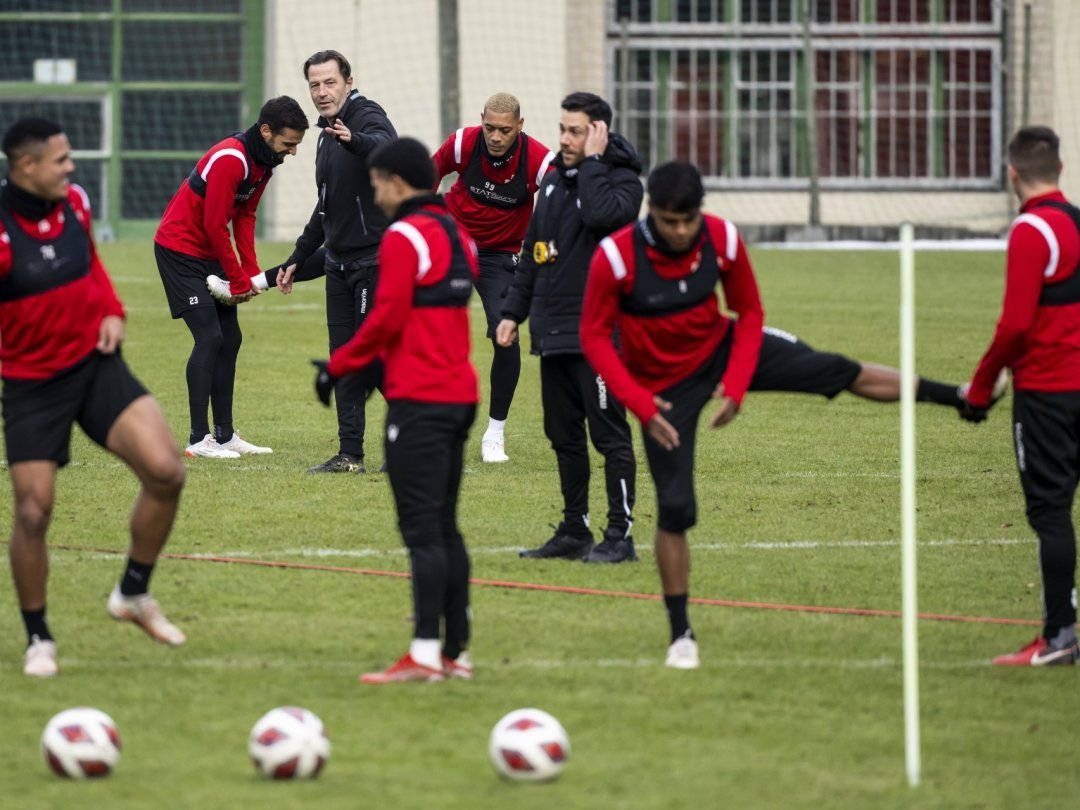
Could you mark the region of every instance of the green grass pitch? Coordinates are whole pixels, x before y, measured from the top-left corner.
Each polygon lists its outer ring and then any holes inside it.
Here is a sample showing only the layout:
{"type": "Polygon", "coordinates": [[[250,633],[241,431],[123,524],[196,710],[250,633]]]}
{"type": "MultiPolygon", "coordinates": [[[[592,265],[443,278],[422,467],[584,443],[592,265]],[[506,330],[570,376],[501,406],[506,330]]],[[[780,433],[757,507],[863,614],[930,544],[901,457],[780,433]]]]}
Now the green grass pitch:
{"type": "MultiPolygon", "coordinates": [[[[321,281],[283,297],[273,291],[243,306],[235,422],[244,436],[276,452],[233,462],[191,460],[180,516],[167,551],[188,557],[160,563],[152,588],[190,642],[168,650],[106,617],[105,598],[119,574],[135,479],[77,432],[71,466],[59,474],[48,614],[59,644],[61,675],[43,683],[20,674],[24,639],[5,557],[0,575],[0,808],[54,808],[677,808],[1058,808],[1076,803],[1079,693],[1075,670],[1003,671],[988,660],[1029,640],[1035,627],[928,620],[919,622],[923,785],[905,785],[900,621],[894,618],[698,605],[690,608],[702,655],[702,669],[683,673],[662,667],[668,632],[663,607],[654,601],[476,585],[473,591],[475,681],[362,688],[355,676],[390,663],[404,650],[411,630],[408,581],[358,571],[407,571],[385,476],[308,476],[302,470],[336,452],[334,418],[314,399],[310,360],[327,354],[321,281]],[[329,765],[314,783],[276,784],[259,779],[246,756],[247,731],[267,709],[282,704],[305,705],[325,721],[334,747],[329,765]],[[548,710],[568,728],[574,753],[560,781],[540,786],[503,783],[487,762],[487,733],[503,713],[526,705],[548,710]],[[117,721],[125,746],[117,772],[99,783],[73,783],[50,775],[37,748],[41,731],[52,714],[77,704],[102,708],[117,721]],[[207,561],[212,555],[341,569],[262,567],[207,561]]],[[[899,407],[858,400],[751,394],[735,424],[698,440],[699,525],[692,531],[692,596],[718,600],[895,611],[900,608],[899,407]]],[[[1010,451],[1008,398],[978,427],[932,405],[917,408],[919,607],[925,613],[1037,620],[1039,570],[1010,451]]],[[[519,559],[515,550],[545,541],[561,506],[553,455],[543,435],[536,359],[527,356],[507,430],[508,465],[483,465],[478,454],[485,408],[468,446],[460,515],[476,578],[647,594],[659,591],[651,545],[655,495],[644,464],[639,462],[635,534],[641,562],[610,567],[519,559]]],[[[898,259],[889,253],[759,251],[754,253],[769,322],[817,346],[892,365],[898,363],[898,259]]],[[[956,382],[966,379],[992,333],[1003,285],[1001,254],[928,253],[917,256],[917,357],[922,374],[956,382]]],[[[179,444],[188,432],[184,368],[191,340],[182,322],[170,320],[148,242],[101,247],[129,313],[126,359],[162,404],[179,444]]],[[[369,405],[368,467],[381,464],[382,402],[369,405]]],[[[476,362],[485,380],[490,354],[477,304],[473,316],[476,362]]],[[[602,470],[595,455],[591,502],[601,512],[602,470]]],[[[10,483],[2,476],[2,521],[10,521],[10,483]]],[[[264,245],[267,263],[286,254],[286,247],[264,245]]]]}

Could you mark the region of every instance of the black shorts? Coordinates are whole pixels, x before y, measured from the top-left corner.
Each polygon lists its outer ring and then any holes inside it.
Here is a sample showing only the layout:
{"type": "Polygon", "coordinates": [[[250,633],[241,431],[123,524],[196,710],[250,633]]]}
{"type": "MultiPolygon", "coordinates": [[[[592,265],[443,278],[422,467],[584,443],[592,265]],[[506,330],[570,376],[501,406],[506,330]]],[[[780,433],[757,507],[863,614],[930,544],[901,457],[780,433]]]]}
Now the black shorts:
{"type": "MultiPolygon", "coordinates": [[[[750,383],[749,390],[817,394],[831,399],[849,387],[861,371],[861,364],[843,355],[817,351],[791,334],[771,327],[765,327],[763,342],[757,367],[750,383]]],[[[721,374],[726,368],[726,359],[721,374]]]]}
{"type": "MultiPolygon", "coordinates": [[[[659,529],[681,534],[696,524],[697,512],[693,470],[697,428],[701,412],[711,400],[713,391],[727,369],[732,339],[730,330],[728,335],[705,364],[688,377],[659,394],[674,407],[663,415],[680,434],[680,446],[670,451],[664,450],[643,430],[646,457],[657,491],[659,529]]],[[[861,364],[842,355],[817,351],[788,333],[766,327],[757,367],[748,390],[807,393],[832,398],[850,386],[861,371],[861,364]]]]}
{"type": "Polygon", "coordinates": [[[225,272],[218,261],[195,258],[166,248],[155,242],[154,249],[157,266],[163,283],[172,318],[177,319],[190,309],[214,307],[218,305],[206,286],[206,280],[209,275],[227,276],[225,272]]]}
{"type": "Polygon", "coordinates": [[[1013,392],[1013,438],[1018,471],[1029,511],[1071,513],[1080,474],[1080,392],[1042,392],[1021,389],[1013,392]]]}
{"type": "Polygon", "coordinates": [[[488,325],[487,338],[494,338],[498,324],[503,319],[501,314],[507,292],[513,281],[519,262],[519,254],[488,250],[480,250],[478,255],[480,272],[476,286],[477,292],[483,304],[488,325]]]}
{"type": "MultiPolygon", "coordinates": [[[[861,364],[843,355],[817,351],[791,334],[771,327],[765,327],[758,365],[750,381],[749,390],[814,394],[832,399],[850,386],[861,371],[861,364]]],[[[688,408],[701,409],[709,402],[713,391],[727,370],[734,330],[730,331],[710,358],[690,376],[659,394],[670,402],[685,402],[688,408]]]]}
{"type": "Polygon", "coordinates": [[[39,380],[3,379],[2,407],[8,465],[19,462],[43,460],[56,462],[61,468],[69,462],[72,425],[77,422],[92,441],[105,448],[109,431],[120,415],[132,402],[148,393],[128,368],[119,354],[103,355],[95,351],[77,364],[49,378],[39,380]]]}

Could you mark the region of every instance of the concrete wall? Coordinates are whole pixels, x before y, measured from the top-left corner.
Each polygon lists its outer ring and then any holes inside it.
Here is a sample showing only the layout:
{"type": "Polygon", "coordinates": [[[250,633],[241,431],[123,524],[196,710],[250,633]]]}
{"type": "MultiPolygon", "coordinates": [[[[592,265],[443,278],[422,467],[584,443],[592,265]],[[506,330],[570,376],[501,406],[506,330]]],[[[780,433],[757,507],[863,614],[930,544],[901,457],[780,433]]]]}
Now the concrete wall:
{"type": "MultiPolygon", "coordinates": [[[[303,60],[319,49],[336,48],[353,63],[355,87],[383,106],[400,134],[418,137],[434,151],[449,134],[440,131],[437,0],[319,0],[317,14],[294,0],[268,0],[266,96],[286,94],[296,97],[315,120],[316,114],[302,74],[303,60]]],[[[491,0],[459,0],[460,72],[460,126],[478,124],[485,99],[495,92],[508,91],[520,99],[527,131],[551,148],[557,148],[559,103],[569,89],[566,64],[572,53],[566,0],[526,3],[491,0]]],[[[260,208],[260,217],[268,239],[294,241],[315,206],[314,159],[316,132],[312,129],[299,151],[277,171],[260,208]]],[[[601,29],[588,36],[597,54],[603,54],[601,29]]],[[[602,0],[591,9],[591,16],[603,19],[602,0]]],[[[603,76],[602,65],[589,68],[596,82],[603,76]]]]}
{"type": "MultiPolygon", "coordinates": [[[[267,20],[267,96],[285,94],[295,96],[309,113],[313,125],[317,116],[301,68],[307,57],[319,50],[331,48],[341,51],[353,66],[354,87],[383,106],[401,134],[416,136],[434,148],[439,117],[436,9],[436,0],[400,0],[394,3],[371,0],[319,0],[317,14],[304,4],[285,0],[269,0],[267,20]]],[[[266,238],[290,242],[298,236],[315,206],[314,157],[317,132],[312,128],[295,156],[278,169],[259,210],[266,238]]]]}
{"type": "Polygon", "coordinates": [[[564,64],[571,45],[563,34],[567,29],[567,3],[563,0],[521,3],[502,0],[458,0],[460,19],[461,126],[479,124],[484,103],[494,92],[507,92],[516,96],[521,103],[528,133],[553,149],[557,148],[558,137],[559,103],[565,95],[566,78],[564,64]]]}
{"type": "MultiPolygon", "coordinates": [[[[1033,113],[1037,110],[1061,137],[1061,148],[1064,167],[1062,186],[1075,200],[1080,198],[1080,98],[1075,90],[1074,78],[1080,74],[1080,48],[1077,43],[1080,35],[1080,4],[1074,0],[1037,0],[1033,4],[1033,51],[1031,106],[1033,113]]],[[[1031,123],[1043,123],[1033,115],[1031,123]]]]}
{"type": "MultiPolygon", "coordinates": [[[[932,193],[884,192],[825,192],[820,196],[822,225],[894,226],[906,221],[942,228],[965,230],[981,233],[995,233],[1008,225],[1014,213],[1004,192],[932,193]]],[[[808,222],[810,198],[806,192],[788,192],[717,191],[706,194],[705,209],[712,213],[730,218],[739,224],[799,224],[808,222]]]]}

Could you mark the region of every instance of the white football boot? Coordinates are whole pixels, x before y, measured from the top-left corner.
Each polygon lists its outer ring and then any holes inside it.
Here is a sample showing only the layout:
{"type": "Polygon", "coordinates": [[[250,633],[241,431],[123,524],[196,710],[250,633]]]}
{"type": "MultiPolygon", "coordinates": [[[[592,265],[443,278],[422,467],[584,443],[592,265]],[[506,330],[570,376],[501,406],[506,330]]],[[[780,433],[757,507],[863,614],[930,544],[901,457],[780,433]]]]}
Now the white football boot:
{"type": "Polygon", "coordinates": [[[228,280],[215,275],[209,275],[206,279],[206,285],[213,298],[225,305],[232,305],[235,303],[228,280]]]}
{"type": "Polygon", "coordinates": [[[508,462],[509,458],[505,452],[505,441],[503,436],[489,433],[485,433],[482,439],[481,450],[482,448],[482,461],[485,463],[499,463],[508,462]]]}
{"type": "Polygon", "coordinates": [[[699,654],[697,642],[687,633],[677,639],[670,645],[665,662],[665,666],[678,669],[695,669],[699,667],[699,654]]]}
{"type": "Polygon", "coordinates": [[[257,446],[241,438],[239,434],[234,432],[230,440],[218,445],[223,449],[235,452],[241,455],[253,455],[272,454],[273,450],[268,447],[257,446]]]}
{"type": "Polygon", "coordinates": [[[216,459],[235,459],[240,457],[240,453],[230,449],[225,448],[217,442],[211,434],[207,434],[202,441],[187,446],[184,452],[185,456],[191,458],[202,457],[216,459]]]}
{"type": "Polygon", "coordinates": [[[58,673],[57,650],[55,642],[51,640],[42,640],[35,635],[25,654],[24,675],[43,678],[52,677],[58,673]]]}
{"type": "Polygon", "coordinates": [[[186,635],[165,617],[157,601],[149,593],[135,596],[123,596],[118,584],[110,594],[107,605],[107,610],[110,616],[119,621],[129,621],[142,629],[155,641],[172,646],[179,646],[185,643],[186,635]]]}

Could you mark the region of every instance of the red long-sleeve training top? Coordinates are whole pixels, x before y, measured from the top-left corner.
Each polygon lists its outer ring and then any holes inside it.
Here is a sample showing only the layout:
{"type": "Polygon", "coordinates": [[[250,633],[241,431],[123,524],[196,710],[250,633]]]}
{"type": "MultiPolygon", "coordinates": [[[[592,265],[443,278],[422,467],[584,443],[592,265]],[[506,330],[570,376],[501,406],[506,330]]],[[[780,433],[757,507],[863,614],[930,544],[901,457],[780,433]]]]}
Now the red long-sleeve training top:
{"type": "Polygon", "coordinates": [[[739,315],[736,320],[721,312],[716,292],[694,307],[662,316],[636,316],[622,310],[619,300],[633,291],[636,267],[634,229],[641,225],[634,222],[601,241],[590,265],[581,323],[581,341],[585,356],[613,393],[644,424],[658,412],[652,396],[689,376],[707,361],[729,330],[734,329],[730,360],[722,379],[726,395],[740,405],[756,368],[761,346],[764,312],[750,259],[733,223],[705,213],[703,233],[692,248],[674,257],[646,244],[646,257],[662,279],[682,279],[699,269],[706,228],[714,249],[727,309],[739,315]],[[616,350],[612,335],[618,328],[620,351],[616,350]]]}
{"type": "Polygon", "coordinates": [[[1066,203],[1060,190],[1027,200],[1012,226],[1008,240],[1005,289],[1002,310],[991,342],[972,377],[968,397],[973,406],[988,406],[994,382],[1002,368],[1011,367],[1014,389],[1040,391],[1080,391],[1080,302],[1052,305],[1040,305],[1040,297],[1055,286],[1075,279],[1080,252],[1080,235],[1071,217],[1065,211],[1044,205],[1048,202],[1066,203]]]}
{"type": "MultiPolygon", "coordinates": [[[[35,294],[0,302],[0,375],[8,379],[44,379],[76,364],[94,350],[98,341],[101,322],[107,316],[125,317],[124,308],[99,257],[93,240],[89,199],[81,187],[71,184],[66,199],[89,240],[90,267],[87,273],[66,284],[35,294]]],[[[17,226],[33,239],[46,243],[58,238],[65,225],[64,206],[59,203],[47,217],[39,221],[30,221],[11,211],[17,226]]],[[[0,224],[0,279],[7,277],[12,268],[11,238],[0,224]]]]}
{"type": "MultiPolygon", "coordinates": [[[[414,212],[394,222],[384,235],[379,248],[375,303],[356,335],[331,355],[328,370],[335,377],[360,370],[381,356],[385,365],[384,390],[387,400],[402,399],[445,404],[471,404],[479,401],[478,376],[470,360],[470,340],[468,307],[417,307],[414,303],[415,289],[436,285],[448,274],[452,256],[451,242],[442,226],[430,217],[414,212]]],[[[460,224],[454,224],[474,281],[478,275],[476,247],[460,224]]],[[[447,217],[447,209],[441,204],[427,204],[421,209],[447,217]]]]}

